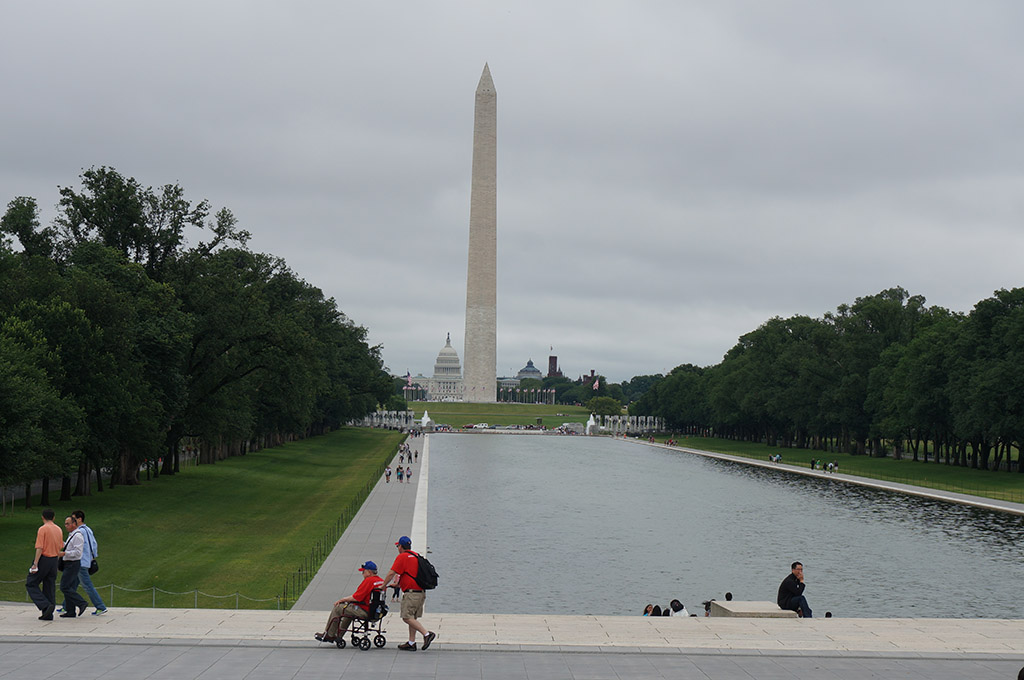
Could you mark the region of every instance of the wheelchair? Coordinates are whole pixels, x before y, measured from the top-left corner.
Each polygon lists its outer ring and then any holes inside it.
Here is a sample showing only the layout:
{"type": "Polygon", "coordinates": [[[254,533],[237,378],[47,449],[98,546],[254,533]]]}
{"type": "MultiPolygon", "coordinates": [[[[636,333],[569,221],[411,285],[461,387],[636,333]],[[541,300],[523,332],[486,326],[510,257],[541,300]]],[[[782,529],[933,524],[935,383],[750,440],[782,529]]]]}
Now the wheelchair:
{"type": "MultiPolygon", "coordinates": [[[[353,648],[364,650],[369,650],[372,645],[382,649],[387,643],[386,632],[382,627],[382,622],[389,610],[384,600],[384,594],[380,591],[373,591],[370,602],[369,615],[367,619],[353,618],[348,632],[353,648]]],[[[338,649],[344,649],[347,645],[344,636],[340,636],[335,640],[335,644],[338,649]]]]}

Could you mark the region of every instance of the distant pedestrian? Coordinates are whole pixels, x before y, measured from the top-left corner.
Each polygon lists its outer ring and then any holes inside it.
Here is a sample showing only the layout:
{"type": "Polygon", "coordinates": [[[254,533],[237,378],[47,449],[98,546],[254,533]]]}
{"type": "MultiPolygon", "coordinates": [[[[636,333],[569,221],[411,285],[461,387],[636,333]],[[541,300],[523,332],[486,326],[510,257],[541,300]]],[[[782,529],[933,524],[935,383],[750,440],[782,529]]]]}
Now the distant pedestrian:
{"type": "Polygon", "coordinates": [[[52,621],[56,603],[55,587],[56,583],[58,556],[63,544],[63,534],[59,526],[53,522],[56,513],[51,509],[44,509],[41,515],[43,522],[37,533],[35,545],[35,555],[26,580],[26,591],[41,613],[40,620],[52,621]]]}
{"type": "Polygon", "coordinates": [[[728,601],[732,601],[734,595],[730,592],[726,592],[725,595],[725,600],[728,601]]]}
{"type": "Polygon", "coordinates": [[[678,616],[689,617],[689,613],[686,609],[684,605],[677,599],[673,599],[670,603],[669,607],[671,611],[671,616],[678,616]]]}
{"type": "Polygon", "coordinates": [[[404,461],[404,454],[400,453],[399,456],[399,462],[401,465],[404,461]]]}
{"type": "Polygon", "coordinates": [[[392,470],[390,466],[387,466],[385,470],[385,477],[386,483],[389,483],[391,478],[392,470]]]}
{"type": "Polygon", "coordinates": [[[398,484],[403,482],[403,478],[404,472],[402,466],[398,466],[396,470],[397,474],[397,480],[398,484]]]}
{"type": "Polygon", "coordinates": [[[412,474],[412,470],[411,467],[407,466],[405,472],[406,477],[406,481],[407,483],[411,483],[412,474]]]}
{"type": "Polygon", "coordinates": [[[647,604],[644,609],[642,615],[645,616],[651,616],[652,614],[653,609],[654,605],[652,604],[647,604]]]}
{"type": "Polygon", "coordinates": [[[415,450],[413,456],[414,454],[414,462],[418,462],[418,450],[415,450]]]}

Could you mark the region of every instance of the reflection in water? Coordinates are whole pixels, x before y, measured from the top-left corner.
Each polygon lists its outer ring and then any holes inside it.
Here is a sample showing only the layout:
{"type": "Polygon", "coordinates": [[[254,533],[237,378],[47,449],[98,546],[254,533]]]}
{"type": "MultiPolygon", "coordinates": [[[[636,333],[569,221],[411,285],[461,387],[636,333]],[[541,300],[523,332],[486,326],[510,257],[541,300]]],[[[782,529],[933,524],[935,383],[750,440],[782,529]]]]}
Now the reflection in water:
{"type": "Polygon", "coordinates": [[[430,610],[441,612],[606,614],[639,614],[644,604],[680,599],[693,613],[702,610],[699,602],[732,591],[738,600],[771,600],[794,559],[805,563],[808,599],[815,611],[846,617],[1021,617],[1013,594],[1024,573],[1017,547],[1024,536],[1024,523],[1020,517],[695,456],[604,438],[473,435],[432,435],[430,441],[429,546],[442,583],[429,597],[430,610]]]}

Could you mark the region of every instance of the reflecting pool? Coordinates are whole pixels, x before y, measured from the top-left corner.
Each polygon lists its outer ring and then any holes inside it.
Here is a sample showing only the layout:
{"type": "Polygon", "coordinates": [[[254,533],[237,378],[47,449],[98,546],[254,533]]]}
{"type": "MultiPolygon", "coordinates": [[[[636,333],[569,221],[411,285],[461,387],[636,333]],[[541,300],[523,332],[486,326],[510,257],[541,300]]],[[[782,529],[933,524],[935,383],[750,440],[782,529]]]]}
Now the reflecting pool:
{"type": "Polygon", "coordinates": [[[1024,537],[1023,518],[691,455],[607,438],[439,434],[431,436],[428,540],[431,560],[440,573],[440,587],[429,595],[429,609],[438,612],[496,613],[639,614],[646,603],[665,605],[676,597],[693,613],[704,614],[700,602],[732,592],[737,600],[775,600],[777,588],[793,560],[804,562],[809,602],[817,616],[872,617],[1021,618],[1015,591],[1024,580],[1024,565],[1018,547],[1024,537]]]}

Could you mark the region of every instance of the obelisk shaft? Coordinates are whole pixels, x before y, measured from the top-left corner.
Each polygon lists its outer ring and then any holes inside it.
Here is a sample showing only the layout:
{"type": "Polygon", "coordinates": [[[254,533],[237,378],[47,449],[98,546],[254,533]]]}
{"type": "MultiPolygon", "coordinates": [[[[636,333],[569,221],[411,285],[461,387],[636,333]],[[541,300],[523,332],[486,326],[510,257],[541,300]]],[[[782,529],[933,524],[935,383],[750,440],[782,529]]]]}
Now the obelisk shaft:
{"type": "Polygon", "coordinates": [[[486,63],[476,91],[475,101],[467,287],[465,347],[464,400],[470,402],[496,402],[496,131],[496,94],[488,67],[486,63]]]}

